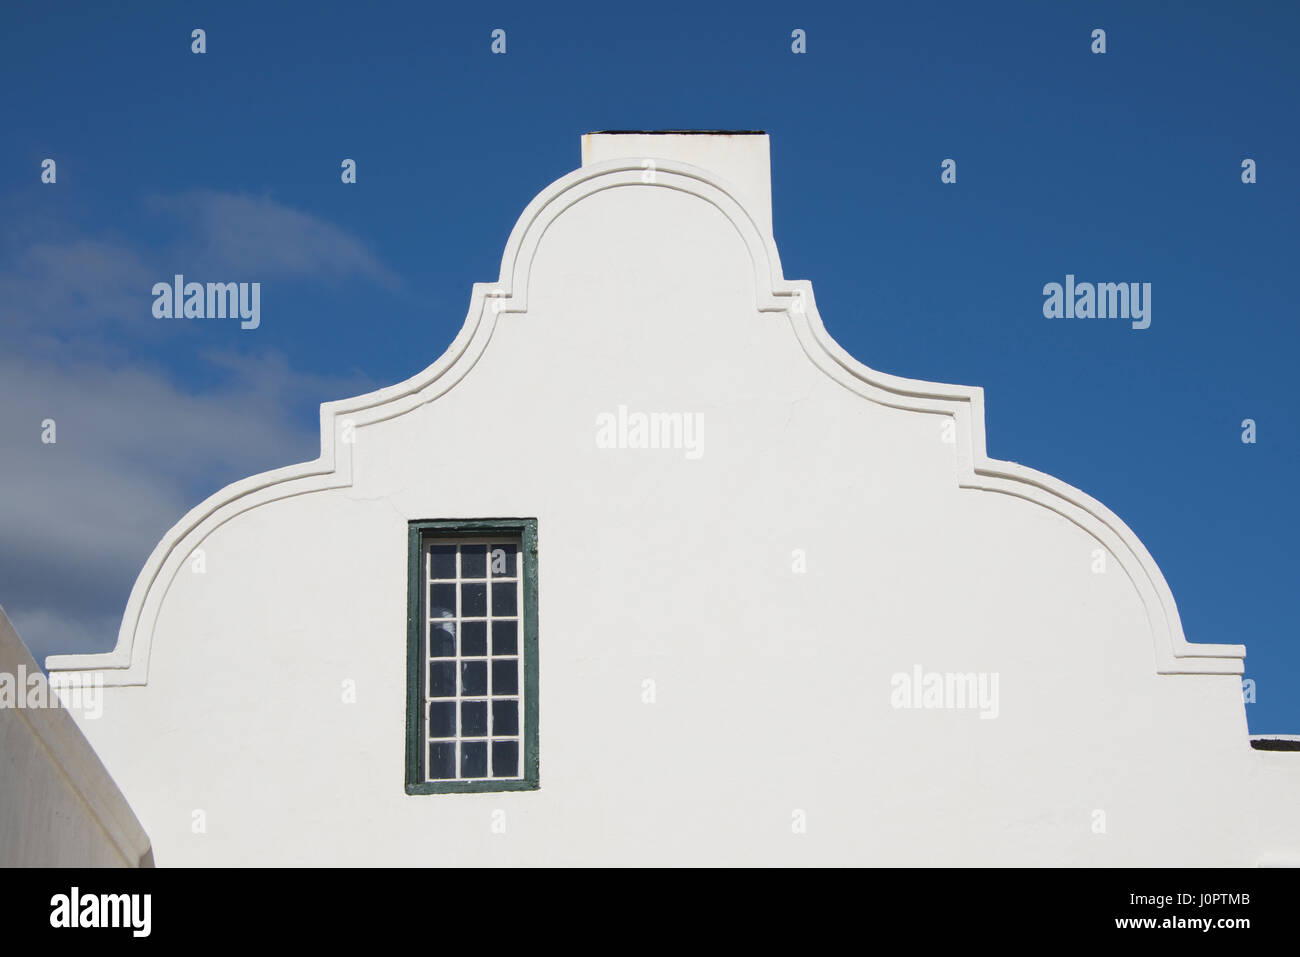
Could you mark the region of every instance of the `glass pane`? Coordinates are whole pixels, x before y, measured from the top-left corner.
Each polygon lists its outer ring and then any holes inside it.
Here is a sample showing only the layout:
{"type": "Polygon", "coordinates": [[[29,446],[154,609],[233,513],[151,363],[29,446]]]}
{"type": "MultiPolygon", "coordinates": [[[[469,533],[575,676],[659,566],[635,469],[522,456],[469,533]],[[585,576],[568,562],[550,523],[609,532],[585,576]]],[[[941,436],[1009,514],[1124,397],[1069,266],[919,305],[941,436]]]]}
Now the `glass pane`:
{"type": "Polygon", "coordinates": [[[492,663],[492,691],[494,695],[514,695],[518,693],[518,659],[494,659],[492,663]]]}
{"type": "Polygon", "coordinates": [[[460,745],[462,750],[461,773],[462,778],[475,778],[487,776],[487,742],[464,742],[460,745]]]}
{"type": "Polygon", "coordinates": [[[452,545],[433,545],[430,549],[430,579],[454,579],[456,575],[456,567],[455,563],[456,547],[452,545]]]}
{"type": "Polygon", "coordinates": [[[468,657],[487,655],[487,623],[483,621],[474,621],[461,624],[461,655],[468,657]]]}
{"type": "Polygon", "coordinates": [[[429,706],[429,738],[454,738],[456,734],[455,701],[446,702],[432,702],[429,706]]]}
{"type": "Polygon", "coordinates": [[[461,596],[462,600],[461,613],[462,617],[482,617],[487,615],[486,585],[482,583],[476,584],[462,584],[461,589],[461,596]]]}
{"type": "Polygon", "coordinates": [[[448,621],[431,623],[429,634],[429,656],[433,658],[448,657],[454,657],[456,653],[455,648],[454,622],[448,621]]]}
{"type": "Polygon", "coordinates": [[[507,545],[495,545],[489,546],[489,562],[492,576],[497,578],[510,577],[515,577],[517,573],[516,566],[517,546],[509,544],[507,545]]]}
{"type": "Polygon", "coordinates": [[[493,730],[496,735],[518,734],[519,730],[518,710],[520,705],[518,701],[498,701],[492,702],[493,716],[493,730]]]}
{"type": "Polygon", "coordinates": [[[487,732],[487,701],[469,701],[462,702],[461,709],[462,722],[461,729],[461,736],[466,737],[486,736],[487,732]]]}
{"type": "Polygon", "coordinates": [[[487,545],[463,545],[461,549],[461,579],[486,578],[486,563],[487,545]]]}
{"type": "Polygon", "coordinates": [[[437,584],[430,586],[429,613],[429,618],[443,618],[454,617],[456,613],[456,586],[452,584],[437,584]]]}
{"type": "Polygon", "coordinates": [[[494,616],[513,616],[517,614],[517,584],[512,582],[494,583],[492,587],[492,611],[494,616]]]}
{"type": "Polygon", "coordinates": [[[492,621],[492,647],[494,655],[517,654],[517,621],[492,621]]]}
{"type": "Polygon", "coordinates": [[[468,661],[462,663],[462,694],[466,696],[487,695],[487,665],[485,661],[468,661]]]}
{"type": "Polygon", "coordinates": [[[515,777],[519,775],[518,767],[519,745],[517,741],[493,741],[492,746],[492,776],[497,777],[515,777]]]}
{"type": "Polygon", "coordinates": [[[456,746],[454,742],[435,742],[430,744],[427,767],[427,778],[432,779],[444,779],[455,778],[456,746]]]}
{"type": "Polygon", "coordinates": [[[433,698],[442,697],[455,697],[456,693],[455,674],[455,661],[435,661],[430,664],[428,696],[433,698]]]}

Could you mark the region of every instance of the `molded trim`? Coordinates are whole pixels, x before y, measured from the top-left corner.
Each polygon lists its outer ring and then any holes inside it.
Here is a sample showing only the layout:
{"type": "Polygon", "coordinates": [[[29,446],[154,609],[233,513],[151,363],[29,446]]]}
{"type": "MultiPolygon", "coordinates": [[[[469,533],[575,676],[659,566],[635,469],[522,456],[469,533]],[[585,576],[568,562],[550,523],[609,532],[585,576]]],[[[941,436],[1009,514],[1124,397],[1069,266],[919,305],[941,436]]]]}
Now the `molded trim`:
{"type": "Polygon", "coordinates": [[[500,313],[526,313],[529,276],[536,250],[550,225],[568,208],[608,188],[671,188],[714,205],[730,221],[751,255],[758,311],[785,315],[805,354],[823,373],[863,398],[892,408],[953,417],[956,427],[956,481],[960,487],[1012,495],[1051,509],[1088,533],[1111,553],[1140,594],[1150,624],[1158,674],[1241,674],[1246,649],[1240,644],[1189,644],[1184,635],[1173,596],[1159,568],[1135,534],[1101,503],[1063,482],[1024,466],[986,457],[983,389],[908,379],[874,371],[851,357],[825,332],[809,281],[784,279],[773,235],[762,230],[725,182],[710,172],[675,160],[655,158],[654,183],[643,183],[642,157],[601,162],[574,171],[545,188],[525,209],[506,244],[497,283],[474,283],[466,322],[444,355],[413,378],[375,392],[321,405],[321,455],[317,460],[253,476],[230,485],[191,510],[157,545],[132,589],[115,649],[106,654],[52,656],[46,660],[50,671],[102,670],[106,685],[147,684],[150,652],[159,609],[179,568],[210,533],[246,510],[290,496],[351,485],[353,446],[339,437],[346,425],[360,427],[399,416],[448,392],[471,370],[489,343],[500,313]]]}

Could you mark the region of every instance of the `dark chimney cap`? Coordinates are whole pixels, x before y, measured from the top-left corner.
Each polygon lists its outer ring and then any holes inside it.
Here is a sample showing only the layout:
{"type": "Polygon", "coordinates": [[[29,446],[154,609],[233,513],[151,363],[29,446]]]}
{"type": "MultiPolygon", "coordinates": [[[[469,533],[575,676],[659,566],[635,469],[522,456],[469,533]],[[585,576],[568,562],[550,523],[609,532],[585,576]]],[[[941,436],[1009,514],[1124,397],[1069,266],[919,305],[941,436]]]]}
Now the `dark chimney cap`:
{"type": "Polygon", "coordinates": [[[591,135],[766,135],[766,131],[756,130],[709,130],[687,129],[666,129],[664,130],[604,130],[594,131],[591,135]]]}

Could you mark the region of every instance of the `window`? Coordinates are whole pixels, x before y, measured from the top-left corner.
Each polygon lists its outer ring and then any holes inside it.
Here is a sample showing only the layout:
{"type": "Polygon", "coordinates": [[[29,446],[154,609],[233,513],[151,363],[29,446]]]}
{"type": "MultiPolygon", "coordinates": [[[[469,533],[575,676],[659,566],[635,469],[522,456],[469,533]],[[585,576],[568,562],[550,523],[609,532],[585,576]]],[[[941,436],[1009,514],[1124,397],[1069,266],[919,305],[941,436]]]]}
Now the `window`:
{"type": "Polygon", "coordinates": [[[538,785],[536,519],[493,520],[411,522],[409,532],[407,794],[537,789],[538,785]]]}

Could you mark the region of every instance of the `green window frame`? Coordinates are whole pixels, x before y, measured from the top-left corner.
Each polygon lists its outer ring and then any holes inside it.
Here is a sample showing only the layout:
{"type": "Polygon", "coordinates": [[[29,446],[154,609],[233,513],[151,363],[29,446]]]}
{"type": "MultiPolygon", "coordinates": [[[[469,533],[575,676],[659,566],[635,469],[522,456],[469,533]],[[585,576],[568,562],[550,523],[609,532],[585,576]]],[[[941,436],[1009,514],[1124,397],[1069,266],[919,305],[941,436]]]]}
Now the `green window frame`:
{"type": "MultiPolygon", "coordinates": [[[[537,520],[533,518],[508,519],[422,520],[408,522],[408,601],[406,794],[469,793],[532,790],[539,789],[537,558],[537,520]],[[431,746],[447,747],[448,741],[430,738],[430,705],[456,702],[455,773],[463,774],[462,755],[465,720],[461,710],[463,703],[478,705],[479,700],[462,701],[464,674],[461,658],[465,624],[461,620],[464,598],[462,590],[454,619],[431,619],[430,595],[437,582],[430,582],[431,546],[441,549],[518,542],[517,577],[521,601],[518,608],[518,648],[520,696],[518,740],[522,748],[520,776],[501,778],[430,778],[426,772],[431,746]],[[426,693],[427,683],[443,672],[430,676],[433,665],[444,665],[455,662],[456,697],[432,702],[426,693]],[[454,638],[455,658],[431,660],[429,644],[435,623],[454,638]]],[[[465,589],[466,584],[460,581],[463,555],[458,551],[455,589],[465,589]]],[[[495,755],[490,731],[484,749],[495,755]]],[[[497,659],[487,656],[484,668],[495,667],[497,659]]],[[[485,612],[485,629],[492,626],[491,612],[485,612]]],[[[490,709],[498,700],[484,691],[490,709]]],[[[432,614],[447,613],[436,607],[432,614]]],[[[434,763],[442,752],[434,751],[434,763]]]]}

